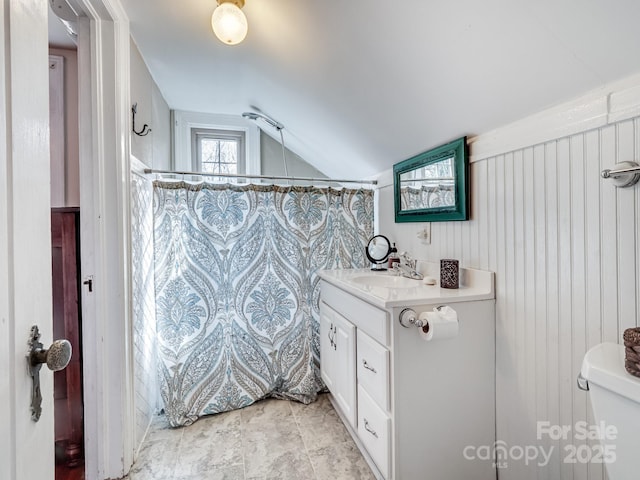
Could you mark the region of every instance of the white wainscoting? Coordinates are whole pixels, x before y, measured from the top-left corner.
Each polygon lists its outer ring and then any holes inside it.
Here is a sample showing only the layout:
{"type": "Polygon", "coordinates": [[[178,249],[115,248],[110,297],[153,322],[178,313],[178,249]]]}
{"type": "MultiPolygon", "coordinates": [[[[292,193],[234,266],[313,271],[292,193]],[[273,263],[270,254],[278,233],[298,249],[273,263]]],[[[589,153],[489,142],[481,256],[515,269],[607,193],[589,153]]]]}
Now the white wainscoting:
{"type": "Polygon", "coordinates": [[[138,450],[143,440],[153,416],[158,411],[158,396],[155,335],[155,311],[153,253],[153,191],[150,179],[138,171],[145,166],[132,157],[131,190],[131,211],[132,285],[133,336],[135,426],[135,449],[138,450]]]}
{"type": "Polygon", "coordinates": [[[571,432],[567,440],[551,441],[547,436],[537,439],[536,422],[573,426],[580,420],[592,421],[587,394],[577,389],[576,380],[584,353],[590,347],[603,341],[620,342],[624,328],[637,326],[640,307],[640,186],[617,190],[610,181],[600,179],[600,171],[624,160],[637,160],[640,153],[640,120],[635,118],[508,153],[480,160],[471,164],[471,221],[431,223],[432,241],[428,246],[415,237],[423,224],[393,224],[393,186],[386,186],[380,189],[380,231],[417,258],[434,261],[444,258],[458,258],[463,266],[496,271],[497,313],[497,437],[509,447],[531,445],[555,448],[548,466],[538,466],[535,461],[526,466],[524,461],[508,460],[508,466],[500,470],[500,479],[602,479],[604,475],[602,465],[565,462],[567,444],[580,445],[571,432]]]}

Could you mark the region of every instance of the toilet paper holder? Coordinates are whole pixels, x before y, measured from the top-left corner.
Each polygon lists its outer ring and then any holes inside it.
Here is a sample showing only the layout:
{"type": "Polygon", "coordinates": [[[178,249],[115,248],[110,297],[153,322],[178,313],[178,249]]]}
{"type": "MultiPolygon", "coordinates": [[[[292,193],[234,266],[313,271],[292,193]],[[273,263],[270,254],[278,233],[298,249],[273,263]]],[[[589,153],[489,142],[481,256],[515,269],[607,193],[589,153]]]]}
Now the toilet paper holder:
{"type": "MultiPolygon", "coordinates": [[[[400,313],[399,318],[399,322],[403,327],[408,328],[412,326],[419,328],[425,327],[426,323],[423,319],[420,319],[417,313],[413,309],[409,308],[404,308],[400,313]]],[[[442,305],[435,307],[435,310],[439,311],[446,306],[445,305],[442,305]]]]}

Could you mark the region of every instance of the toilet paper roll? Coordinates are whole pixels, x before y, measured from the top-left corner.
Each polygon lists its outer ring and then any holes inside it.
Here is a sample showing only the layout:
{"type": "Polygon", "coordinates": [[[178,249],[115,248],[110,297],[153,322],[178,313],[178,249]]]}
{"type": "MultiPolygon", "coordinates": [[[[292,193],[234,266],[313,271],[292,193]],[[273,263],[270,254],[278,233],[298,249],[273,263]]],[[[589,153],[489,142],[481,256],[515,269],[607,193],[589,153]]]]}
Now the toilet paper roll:
{"type": "Polygon", "coordinates": [[[421,338],[426,341],[443,340],[453,338],[457,336],[459,327],[457,316],[454,311],[450,309],[452,311],[443,313],[436,311],[422,313],[419,318],[425,322],[425,325],[421,328],[419,330],[421,338]]]}

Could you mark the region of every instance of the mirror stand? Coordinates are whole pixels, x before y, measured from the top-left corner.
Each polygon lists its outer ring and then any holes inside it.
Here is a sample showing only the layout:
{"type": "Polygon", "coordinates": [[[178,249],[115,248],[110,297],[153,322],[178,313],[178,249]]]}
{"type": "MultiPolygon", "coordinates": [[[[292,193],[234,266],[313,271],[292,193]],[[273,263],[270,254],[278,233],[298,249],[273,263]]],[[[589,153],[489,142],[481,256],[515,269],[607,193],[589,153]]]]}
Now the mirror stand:
{"type": "Polygon", "coordinates": [[[381,235],[377,235],[371,238],[365,250],[366,255],[372,265],[371,270],[374,271],[385,271],[388,269],[383,265],[391,252],[391,244],[387,237],[381,235]]]}

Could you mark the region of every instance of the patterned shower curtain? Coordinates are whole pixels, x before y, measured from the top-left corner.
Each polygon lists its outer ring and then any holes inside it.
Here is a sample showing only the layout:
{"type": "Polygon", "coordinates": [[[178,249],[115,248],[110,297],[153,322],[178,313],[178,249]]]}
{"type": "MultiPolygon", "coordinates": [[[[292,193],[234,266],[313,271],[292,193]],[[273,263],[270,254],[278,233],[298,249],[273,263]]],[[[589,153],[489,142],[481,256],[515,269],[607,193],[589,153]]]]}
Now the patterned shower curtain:
{"type": "Polygon", "coordinates": [[[410,210],[426,208],[433,208],[447,206],[455,206],[455,185],[445,185],[441,184],[434,186],[423,186],[419,188],[411,187],[402,187],[400,191],[401,210],[410,210]]]}
{"type": "Polygon", "coordinates": [[[306,403],[313,401],[322,386],[319,373],[319,270],[329,268],[358,268],[367,265],[363,250],[373,231],[373,191],[366,190],[248,185],[193,184],[182,182],[154,182],[154,229],[156,309],[161,393],[171,426],[189,425],[200,416],[241,408],[267,396],[293,399],[306,403]]]}

